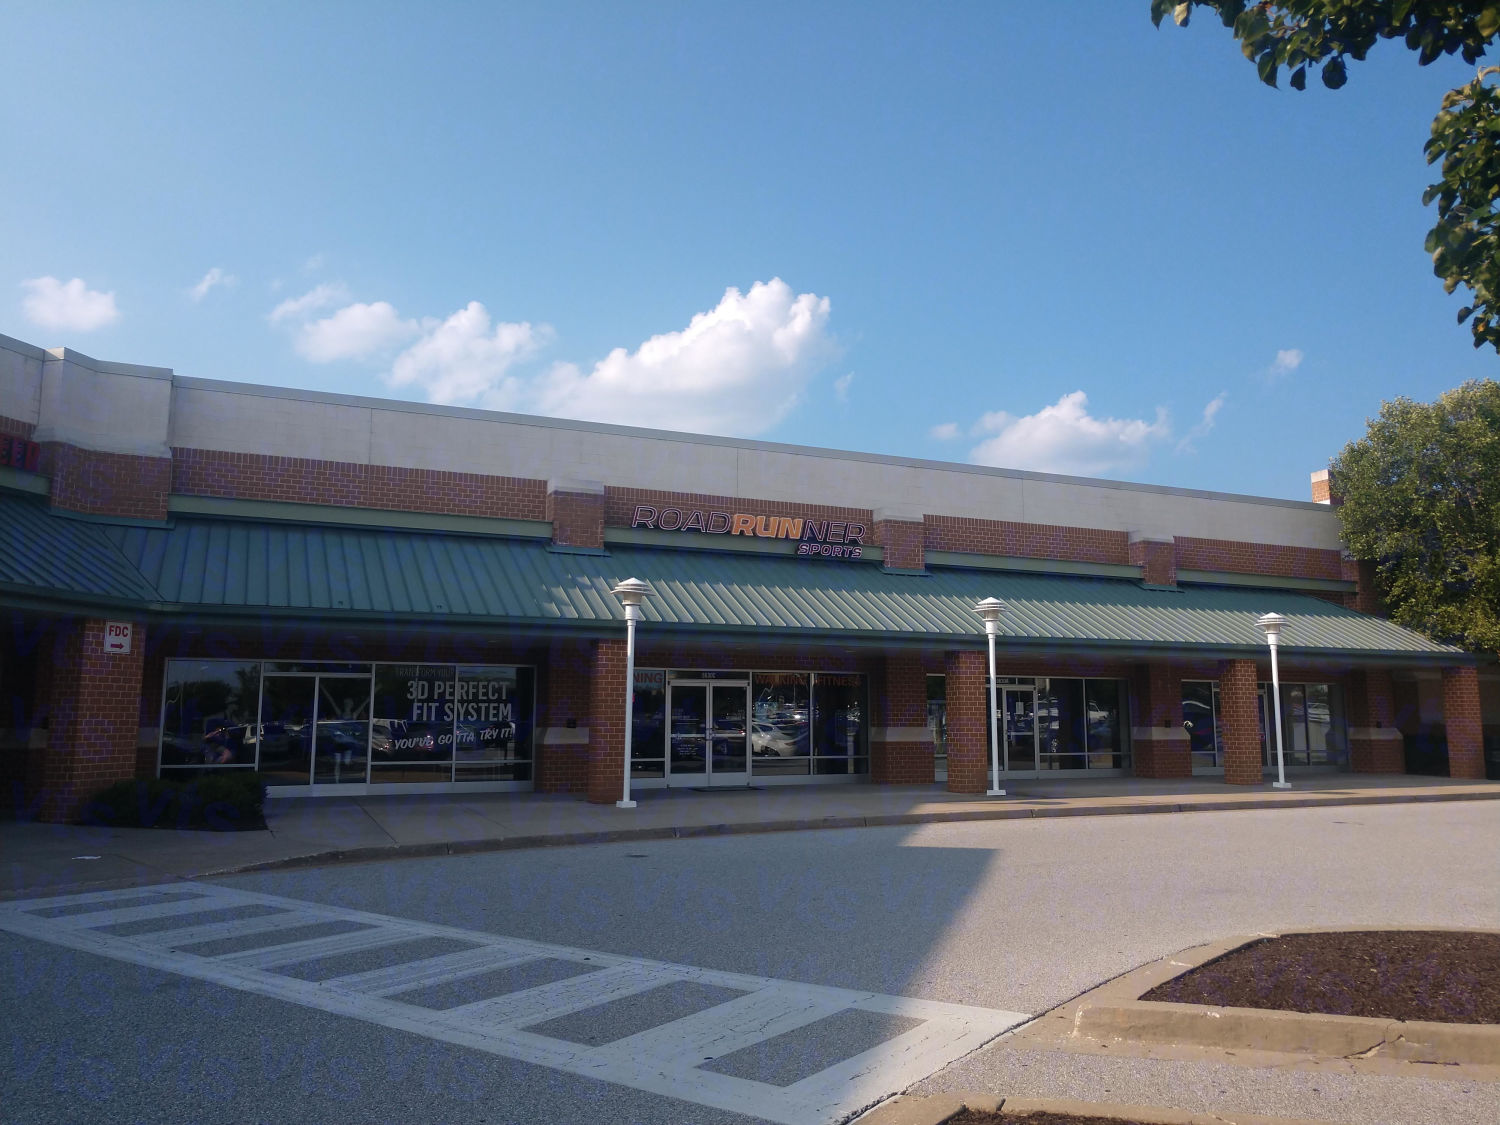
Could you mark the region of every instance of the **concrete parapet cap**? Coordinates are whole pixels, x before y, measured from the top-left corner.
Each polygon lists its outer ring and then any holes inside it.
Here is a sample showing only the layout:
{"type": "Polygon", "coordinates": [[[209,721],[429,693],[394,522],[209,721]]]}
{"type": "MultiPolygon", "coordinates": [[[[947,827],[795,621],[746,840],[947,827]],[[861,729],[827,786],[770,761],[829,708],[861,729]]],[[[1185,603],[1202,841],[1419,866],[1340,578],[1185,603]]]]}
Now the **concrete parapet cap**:
{"type": "Polygon", "coordinates": [[[1131,738],[1135,741],[1169,742],[1178,741],[1190,741],[1190,734],[1179,726],[1165,727],[1131,727],[1131,738]]]}
{"type": "Polygon", "coordinates": [[[912,506],[887,506],[873,509],[873,522],[895,522],[924,523],[924,514],[919,508],[912,506]]]}
{"type": "Polygon", "coordinates": [[[60,347],[44,350],[48,362],[66,362],[98,373],[170,381],[174,378],[174,371],[170,368],[99,360],[70,348],[60,347]]]}
{"type": "Polygon", "coordinates": [[[888,727],[871,727],[869,733],[869,740],[873,742],[896,743],[929,743],[933,742],[931,729],[925,726],[892,726],[888,727]]]}
{"type": "Polygon", "coordinates": [[[562,493],[603,496],[605,492],[605,487],[602,481],[574,478],[548,479],[547,488],[548,493],[562,493]]]}
{"type": "Polygon", "coordinates": [[[1174,544],[1175,540],[1172,535],[1140,530],[1132,530],[1127,533],[1129,544],[1141,543],[1174,544]]]}

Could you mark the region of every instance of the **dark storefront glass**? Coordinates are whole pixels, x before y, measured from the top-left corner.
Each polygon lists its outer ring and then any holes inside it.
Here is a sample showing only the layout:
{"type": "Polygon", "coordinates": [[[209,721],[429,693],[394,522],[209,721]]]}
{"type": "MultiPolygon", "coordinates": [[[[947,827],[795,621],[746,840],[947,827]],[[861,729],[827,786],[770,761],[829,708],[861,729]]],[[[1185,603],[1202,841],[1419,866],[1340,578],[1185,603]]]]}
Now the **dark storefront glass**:
{"type": "Polygon", "coordinates": [[[1193,767],[1198,768],[1215,768],[1219,763],[1217,725],[1215,710],[1216,685],[1209,681],[1196,681],[1184,680],[1181,684],[1181,721],[1188,734],[1193,767]]]}
{"type": "Polygon", "coordinates": [[[864,680],[861,675],[821,674],[815,676],[814,707],[814,774],[858,774],[868,772],[865,737],[863,696],[864,680]]]}
{"type": "Polygon", "coordinates": [[[453,711],[456,719],[455,781],[526,781],[531,779],[532,755],[532,670],[504,666],[458,667],[453,711]]]}
{"type": "Polygon", "coordinates": [[[809,675],[805,673],[756,673],[753,680],[754,701],[752,711],[751,749],[754,760],[753,773],[762,776],[806,776],[811,770],[811,725],[809,675]]]}
{"type": "Polygon", "coordinates": [[[455,675],[452,665],[377,664],[374,679],[374,710],[371,741],[371,781],[385,783],[448,781],[452,778],[453,724],[450,706],[454,691],[455,675]]]}
{"type": "Polygon", "coordinates": [[[309,784],[315,715],[317,677],[266,675],[263,682],[260,729],[260,770],[269,784],[309,784]]]}
{"type": "Polygon", "coordinates": [[[319,784],[364,783],[367,779],[368,753],[370,733],[370,684],[367,676],[351,677],[318,677],[317,709],[313,781],[319,784]]]}
{"type": "Polygon", "coordinates": [[[253,766],[256,758],[256,711],[261,687],[258,662],[170,660],[165,671],[165,703],[162,722],[161,763],[163,767],[200,766],[253,766]]]}
{"type": "Polygon", "coordinates": [[[1037,698],[1037,720],[1039,724],[1040,745],[1039,768],[1045,770],[1073,770],[1086,768],[1085,719],[1083,700],[1083,681],[1075,679],[1046,679],[1038,681],[1037,698]]]}
{"type": "Polygon", "coordinates": [[[1090,679],[1085,682],[1086,743],[1089,769],[1123,769],[1126,763],[1121,701],[1122,695],[1120,682],[1115,680],[1090,679]]]}
{"type": "Polygon", "coordinates": [[[636,669],[635,674],[632,720],[632,750],[631,773],[634,778],[661,778],[665,776],[666,738],[666,673],[661,670],[636,669]]]}
{"type": "Polygon", "coordinates": [[[942,675],[928,675],[926,679],[927,717],[927,725],[933,741],[935,770],[941,774],[947,769],[946,724],[946,677],[942,675]]]}

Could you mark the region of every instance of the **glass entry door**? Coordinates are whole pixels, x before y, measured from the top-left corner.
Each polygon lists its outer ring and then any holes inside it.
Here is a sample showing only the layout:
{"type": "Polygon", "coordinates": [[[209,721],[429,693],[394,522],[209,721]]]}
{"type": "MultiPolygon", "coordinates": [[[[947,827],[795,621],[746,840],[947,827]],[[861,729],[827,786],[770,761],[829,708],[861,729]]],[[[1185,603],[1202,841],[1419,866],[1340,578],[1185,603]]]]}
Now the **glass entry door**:
{"type": "Polygon", "coordinates": [[[743,785],[748,783],[748,685],[742,683],[690,682],[673,681],[668,692],[669,731],[667,785],[743,785]]]}
{"type": "Polygon", "coordinates": [[[1035,688],[1003,687],[1001,697],[1002,721],[1003,767],[1007,773],[1034,775],[1038,768],[1036,708],[1035,688]]]}

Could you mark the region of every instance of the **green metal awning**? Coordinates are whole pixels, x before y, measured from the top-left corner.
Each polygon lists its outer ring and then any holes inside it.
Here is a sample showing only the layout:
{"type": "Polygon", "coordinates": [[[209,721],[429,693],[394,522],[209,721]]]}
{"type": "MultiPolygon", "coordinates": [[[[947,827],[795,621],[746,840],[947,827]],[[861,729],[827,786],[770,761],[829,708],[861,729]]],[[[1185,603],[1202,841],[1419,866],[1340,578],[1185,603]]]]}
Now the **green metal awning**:
{"type": "Polygon", "coordinates": [[[657,590],[642,611],[646,622],[669,630],[793,642],[835,639],[858,643],[983,644],[983,627],[970,607],[988,595],[1007,602],[1000,635],[1006,646],[1088,651],[1262,652],[1265,642],[1254,620],[1273,609],[1288,618],[1282,647],[1295,653],[1420,662],[1470,662],[1472,656],[1388,622],[1295,591],[1221,587],[1149,588],[1132,579],[935,568],[924,577],[888,573],[868,563],[630,546],[595,554],[556,550],[539,541],[477,535],[211,518],[179,518],[169,526],[119,526],[68,520],[25,498],[0,497],[6,547],[0,550],[0,591],[57,599],[72,593],[108,593],[158,614],[360,619],[431,625],[500,625],[614,632],[624,613],[609,589],[625,577],[643,578],[657,590]]]}

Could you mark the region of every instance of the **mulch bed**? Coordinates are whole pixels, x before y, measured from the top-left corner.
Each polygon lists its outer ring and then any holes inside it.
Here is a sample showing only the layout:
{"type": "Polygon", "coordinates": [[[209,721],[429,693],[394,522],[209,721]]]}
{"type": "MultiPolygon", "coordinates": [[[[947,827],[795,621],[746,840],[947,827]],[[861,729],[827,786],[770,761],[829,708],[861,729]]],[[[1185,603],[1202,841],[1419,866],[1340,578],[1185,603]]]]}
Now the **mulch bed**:
{"type": "Polygon", "coordinates": [[[1137,1120],[1114,1117],[1080,1116],[1045,1112],[1020,1115],[989,1111],[979,1111],[966,1109],[950,1119],[944,1125],[1145,1125],[1137,1120]]]}
{"type": "Polygon", "coordinates": [[[1500,1024],[1500,934],[1432,931],[1375,931],[1293,934],[1253,942],[1150,990],[1141,1000],[1466,1024],[1500,1024]]]}

